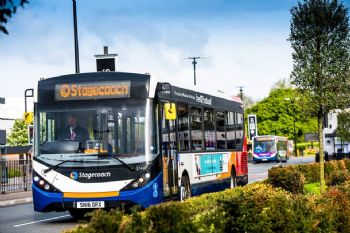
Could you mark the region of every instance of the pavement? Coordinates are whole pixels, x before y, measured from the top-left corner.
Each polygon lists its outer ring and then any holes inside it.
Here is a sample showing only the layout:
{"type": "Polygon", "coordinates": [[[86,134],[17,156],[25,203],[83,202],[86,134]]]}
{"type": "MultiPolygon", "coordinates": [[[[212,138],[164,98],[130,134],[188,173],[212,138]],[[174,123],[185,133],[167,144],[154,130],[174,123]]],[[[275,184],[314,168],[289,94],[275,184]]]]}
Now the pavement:
{"type": "Polygon", "coordinates": [[[32,201],[32,191],[30,190],[26,191],[22,191],[10,192],[6,192],[5,194],[1,194],[0,192],[0,208],[16,205],[21,204],[31,203],[32,201]]]}

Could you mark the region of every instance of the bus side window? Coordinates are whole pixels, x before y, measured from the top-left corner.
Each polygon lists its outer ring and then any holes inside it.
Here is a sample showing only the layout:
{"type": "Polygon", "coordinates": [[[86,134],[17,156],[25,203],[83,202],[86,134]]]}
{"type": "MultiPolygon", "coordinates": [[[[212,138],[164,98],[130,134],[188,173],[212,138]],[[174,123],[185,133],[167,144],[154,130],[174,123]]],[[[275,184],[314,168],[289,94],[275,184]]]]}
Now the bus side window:
{"type": "Polygon", "coordinates": [[[216,111],[216,131],[217,145],[217,149],[226,149],[226,139],[225,122],[225,112],[223,111],[216,111]]]}
{"type": "Polygon", "coordinates": [[[204,127],[205,145],[205,149],[208,151],[217,149],[216,148],[216,143],[214,127],[214,113],[213,109],[204,109],[203,115],[204,117],[204,127]]]}
{"type": "Polygon", "coordinates": [[[201,151],[204,149],[203,138],[204,140],[203,133],[202,124],[203,120],[202,113],[202,109],[197,107],[191,107],[191,132],[191,146],[193,151],[201,151]]]}
{"type": "Polygon", "coordinates": [[[178,132],[179,146],[179,150],[182,151],[189,151],[189,117],[188,106],[185,104],[178,104],[178,132]]]}
{"type": "Polygon", "coordinates": [[[235,142],[236,146],[235,149],[242,150],[243,142],[244,129],[243,120],[243,114],[239,113],[236,113],[235,122],[235,127],[236,143],[235,142]]]}
{"type": "Polygon", "coordinates": [[[235,125],[234,116],[235,116],[233,112],[227,112],[226,119],[226,123],[227,141],[227,149],[236,149],[236,142],[235,125]]]}

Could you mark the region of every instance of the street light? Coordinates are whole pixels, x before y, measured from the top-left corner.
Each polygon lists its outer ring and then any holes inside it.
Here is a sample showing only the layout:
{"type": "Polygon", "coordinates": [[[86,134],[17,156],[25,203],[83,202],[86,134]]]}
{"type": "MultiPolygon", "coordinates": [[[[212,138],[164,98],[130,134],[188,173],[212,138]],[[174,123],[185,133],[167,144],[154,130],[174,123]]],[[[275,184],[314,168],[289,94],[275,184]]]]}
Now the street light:
{"type": "Polygon", "coordinates": [[[236,88],[239,88],[240,93],[240,97],[243,103],[243,90],[244,86],[239,86],[236,88]]]}
{"type": "Polygon", "coordinates": [[[182,59],[188,59],[192,60],[193,67],[194,73],[194,85],[196,85],[196,67],[197,61],[195,60],[202,58],[208,58],[206,57],[186,57],[182,59]]]}
{"type": "Polygon", "coordinates": [[[25,105],[25,112],[27,112],[27,98],[30,97],[34,97],[34,89],[30,88],[31,89],[26,89],[24,93],[25,105]]]}
{"type": "Polygon", "coordinates": [[[294,155],[297,156],[297,148],[296,133],[296,129],[295,131],[296,126],[295,105],[295,101],[300,99],[297,97],[292,99],[290,98],[283,98],[286,100],[291,102],[293,109],[293,124],[294,124],[293,128],[294,144],[294,155]]]}

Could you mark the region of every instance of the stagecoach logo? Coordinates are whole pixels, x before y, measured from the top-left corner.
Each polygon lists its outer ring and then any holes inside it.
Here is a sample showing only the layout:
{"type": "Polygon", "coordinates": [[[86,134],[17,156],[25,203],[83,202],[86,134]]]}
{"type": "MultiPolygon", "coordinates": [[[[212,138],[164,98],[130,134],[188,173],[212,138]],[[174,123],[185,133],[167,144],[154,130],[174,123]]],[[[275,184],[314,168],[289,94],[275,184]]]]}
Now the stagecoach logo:
{"type": "Polygon", "coordinates": [[[197,95],[196,93],[196,102],[208,105],[212,105],[212,98],[209,98],[203,95],[197,95]]]}
{"type": "Polygon", "coordinates": [[[153,197],[156,198],[158,197],[158,185],[159,184],[155,183],[153,185],[153,197]]]}
{"type": "Polygon", "coordinates": [[[78,178],[78,173],[74,171],[70,173],[70,178],[74,180],[77,180],[78,178]]]}
{"type": "Polygon", "coordinates": [[[112,82],[78,83],[73,83],[55,84],[55,100],[76,100],[93,99],[116,98],[121,98],[130,97],[130,81],[120,81],[116,82],[112,82]]]}
{"type": "Polygon", "coordinates": [[[104,178],[111,177],[111,172],[100,172],[92,173],[82,172],[76,173],[78,172],[74,171],[70,173],[70,178],[74,180],[82,179],[86,179],[90,180],[92,178],[104,178]]]}

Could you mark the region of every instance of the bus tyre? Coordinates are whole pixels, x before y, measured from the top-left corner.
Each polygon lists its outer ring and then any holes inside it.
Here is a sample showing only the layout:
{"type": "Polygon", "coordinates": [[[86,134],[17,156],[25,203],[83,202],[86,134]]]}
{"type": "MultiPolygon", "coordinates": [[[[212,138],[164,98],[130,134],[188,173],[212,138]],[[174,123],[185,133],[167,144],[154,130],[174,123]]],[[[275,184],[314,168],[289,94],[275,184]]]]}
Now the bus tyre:
{"type": "Polygon", "coordinates": [[[230,188],[235,188],[237,184],[236,175],[235,171],[232,167],[231,173],[230,184],[230,188]]]}
{"type": "Polygon", "coordinates": [[[191,191],[191,187],[189,179],[187,175],[183,175],[181,178],[181,190],[180,188],[181,201],[185,200],[191,197],[192,195],[191,191]]]}
{"type": "Polygon", "coordinates": [[[281,161],[280,155],[277,155],[276,159],[276,163],[280,163],[281,161]]]}
{"type": "Polygon", "coordinates": [[[72,217],[77,220],[82,219],[86,218],[85,217],[85,214],[89,212],[90,211],[80,209],[76,209],[72,208],[73,209],[69,209],[69,212],[72,217]]]}

